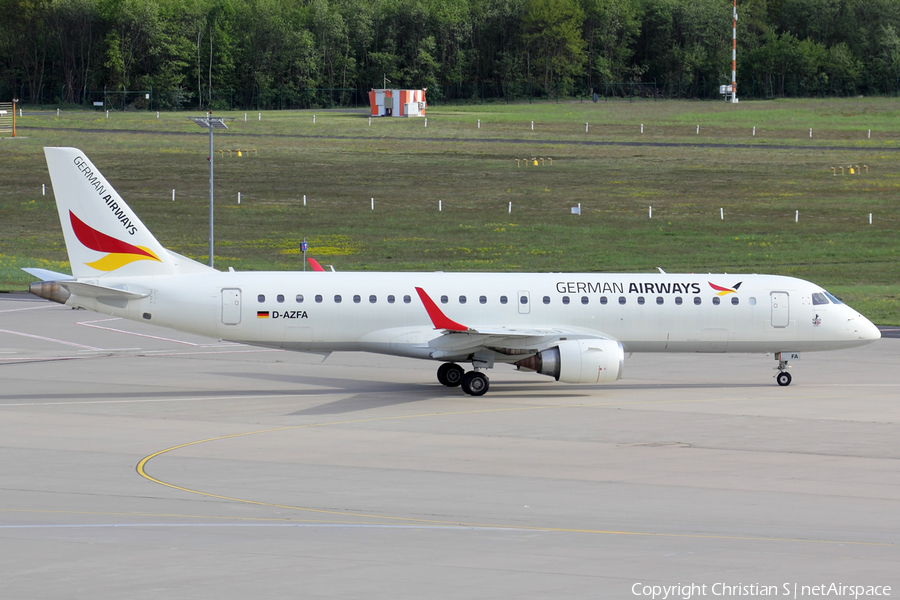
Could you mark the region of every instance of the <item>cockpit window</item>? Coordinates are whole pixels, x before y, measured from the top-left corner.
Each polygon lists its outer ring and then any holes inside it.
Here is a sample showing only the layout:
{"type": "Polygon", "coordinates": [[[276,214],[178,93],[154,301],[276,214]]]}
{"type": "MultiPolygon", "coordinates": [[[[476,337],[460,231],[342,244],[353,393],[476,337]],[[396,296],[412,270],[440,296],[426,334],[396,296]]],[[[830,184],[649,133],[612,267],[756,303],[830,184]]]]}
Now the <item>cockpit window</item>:
{"type": "Polygon", "coordinates": [[[812,301],[813,305],[820,305],[829,304],[828,300],[825,295],[826,294],[820,293],[812,293],[812,301]]]}
{"type": "Polygon", "coordinates": [[[824,293],[825,295],[832,303],[837,304],[843,304],[842,301],[833,295],[826,291],[824,293]]]}

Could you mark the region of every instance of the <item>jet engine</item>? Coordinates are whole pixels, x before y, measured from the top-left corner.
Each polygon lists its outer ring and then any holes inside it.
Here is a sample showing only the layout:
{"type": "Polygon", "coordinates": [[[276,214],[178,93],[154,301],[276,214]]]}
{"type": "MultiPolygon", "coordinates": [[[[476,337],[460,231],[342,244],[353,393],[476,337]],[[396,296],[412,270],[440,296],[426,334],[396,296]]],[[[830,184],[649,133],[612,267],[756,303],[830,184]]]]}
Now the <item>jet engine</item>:
{"type": "Polygon", "coordinates": [[[528,358],[513,363],[520,369],[554,377],[558,381],[569,383],[608,383],[621,379],[624,363],[624,348],[618,341],[601,339],[578,339],[562,341],[555,346],[542,351],[528,358]]]}

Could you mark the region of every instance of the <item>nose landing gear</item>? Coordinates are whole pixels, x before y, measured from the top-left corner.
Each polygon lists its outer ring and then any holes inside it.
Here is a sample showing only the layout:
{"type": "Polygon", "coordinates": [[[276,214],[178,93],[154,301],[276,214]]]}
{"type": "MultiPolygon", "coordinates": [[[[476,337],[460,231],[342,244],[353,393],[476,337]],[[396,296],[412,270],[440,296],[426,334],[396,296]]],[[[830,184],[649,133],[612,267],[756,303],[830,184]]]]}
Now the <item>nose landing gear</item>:
{"type": "Polygon", "coordinates": [[[788,359],[793,359],[798,360],[800,357],[799,353],[793,352],[778,352],[775,356],[779,363],[775,369],[780,372],[777,373],[775,377],[779,386],[789,386],[792,380],[792,376],[786,371],[789,367],[788,363],[788,359]]]}

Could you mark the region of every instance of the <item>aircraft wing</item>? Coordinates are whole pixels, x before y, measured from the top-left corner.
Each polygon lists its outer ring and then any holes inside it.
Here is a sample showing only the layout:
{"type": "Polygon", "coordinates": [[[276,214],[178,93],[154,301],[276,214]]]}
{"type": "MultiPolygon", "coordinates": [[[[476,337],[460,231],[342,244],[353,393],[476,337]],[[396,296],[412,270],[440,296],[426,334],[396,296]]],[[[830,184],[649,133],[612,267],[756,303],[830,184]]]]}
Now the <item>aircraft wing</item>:
{"type": "Polygon", "coordinates": [[[534,354],[562,339],[592,338],[597,339],[615,339],[599,332],[578,331],[554,327],[545,328],[494,326],[480,326],[470,327],[454,321],[446,316],[422,288],[415,288],[436,330],[442,330],[442,335],[430,340],[429,346],[435,349],[431,354],[432,359],[475,353],[484,350],[489,350],[507,355],[520,356],[534,354]]]}

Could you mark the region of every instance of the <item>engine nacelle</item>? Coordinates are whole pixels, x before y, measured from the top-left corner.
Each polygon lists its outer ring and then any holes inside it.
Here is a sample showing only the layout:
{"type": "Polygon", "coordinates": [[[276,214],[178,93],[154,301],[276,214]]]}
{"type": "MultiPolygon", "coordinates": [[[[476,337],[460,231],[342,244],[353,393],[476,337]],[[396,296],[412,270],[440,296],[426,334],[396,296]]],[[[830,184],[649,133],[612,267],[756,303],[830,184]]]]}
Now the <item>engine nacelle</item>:
{"type": "Polygon", "coordinates": [[[621,379],[624,363],[624,349],[621,343],[613,340],[591,339],[563,340],[556,346],[540,352],[533,356],[515,363],[517,367],[553,377],[558,381],[569,383],[608,383],[621,379]]]}

